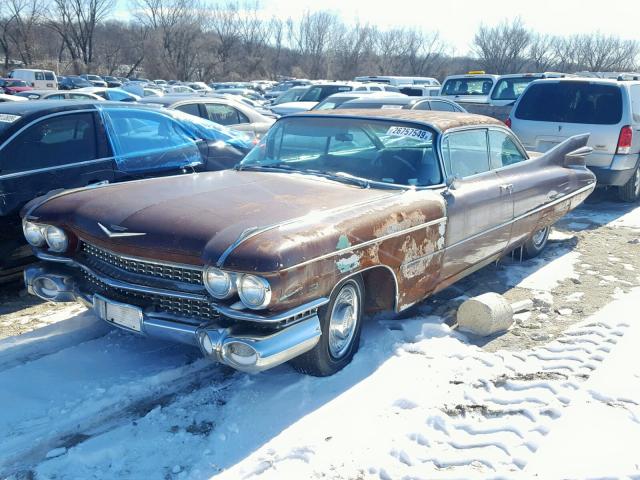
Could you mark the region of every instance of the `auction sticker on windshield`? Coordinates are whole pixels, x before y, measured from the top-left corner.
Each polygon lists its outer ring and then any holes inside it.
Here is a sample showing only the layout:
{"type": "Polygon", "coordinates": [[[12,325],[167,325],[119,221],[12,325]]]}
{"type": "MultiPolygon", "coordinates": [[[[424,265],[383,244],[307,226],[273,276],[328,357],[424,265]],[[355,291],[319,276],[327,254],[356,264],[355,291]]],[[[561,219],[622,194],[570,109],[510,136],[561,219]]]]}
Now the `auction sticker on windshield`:
{"type": "Polygon", "coordinates": [[[388,129],[387,135],[394,136],[416,138],[422,140],[430,140],[432,136],[432,133],[428,131],[414,128],[393,126],[388,129]]]}
{"type": "Polygon", "coordinates": [[[0,114],[0,122],[11,123],[15,121],[21,117],[17,115],[4,114],[0,114]]]}

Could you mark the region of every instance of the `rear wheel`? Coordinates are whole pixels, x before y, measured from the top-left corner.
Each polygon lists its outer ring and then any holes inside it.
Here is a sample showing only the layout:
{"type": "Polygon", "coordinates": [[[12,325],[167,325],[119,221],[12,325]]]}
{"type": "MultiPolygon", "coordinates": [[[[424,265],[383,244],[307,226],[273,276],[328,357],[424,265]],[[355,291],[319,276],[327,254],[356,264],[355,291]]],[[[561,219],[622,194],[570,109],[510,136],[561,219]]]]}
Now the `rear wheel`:
{"type": "Polygon", "coordinates": [[[545,247],[547,243],[550,230],[550,226],[548,226],[534,232],[533,234],[527,241],[523,246],[523,257],[527,259],[533,258],[540,254],[545,247]]]}
{"type": "Polygon", "coordinates": [[[321,308],[318,313],[320,320],[322,334],[318,343],[313,349],[292,360],[291,364],[300,372],[315,376],[329,376],[344,368],[351,361],[359,346],[362,319],[364,292],[364,285],[362,279],[359,275],[343,282],[336,288],[329,303],[321,308]]]}
{"type": "Polygon", "coordinates": [[[621,201],[630,203],[637,201],[640,197],[640,165],[635,171],[632,176],[624,186],[618,187],[618,197],[621,201]]]}

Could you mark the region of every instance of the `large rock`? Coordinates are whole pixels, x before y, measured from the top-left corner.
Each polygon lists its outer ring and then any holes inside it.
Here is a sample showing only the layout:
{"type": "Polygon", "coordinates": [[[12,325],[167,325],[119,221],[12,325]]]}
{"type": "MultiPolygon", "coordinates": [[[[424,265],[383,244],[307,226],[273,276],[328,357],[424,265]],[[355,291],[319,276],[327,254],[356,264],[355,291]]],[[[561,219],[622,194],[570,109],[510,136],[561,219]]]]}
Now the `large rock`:
{"type": "Polygon", "coordinates": [[[514,312],[512,307],[502,295],[493,292],[489,292],[467,300],[459,307],[457,314],[458,329],[465,332],[480,336],[488,336],[505,331],[512,325],[514,312]]]}

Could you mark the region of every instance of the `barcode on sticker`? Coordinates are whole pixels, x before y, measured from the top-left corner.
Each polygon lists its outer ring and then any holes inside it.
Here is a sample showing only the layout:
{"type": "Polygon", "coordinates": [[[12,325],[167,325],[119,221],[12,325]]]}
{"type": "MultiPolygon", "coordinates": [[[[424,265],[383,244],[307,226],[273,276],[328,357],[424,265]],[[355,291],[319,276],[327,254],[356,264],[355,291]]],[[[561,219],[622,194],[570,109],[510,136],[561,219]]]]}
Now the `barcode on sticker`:
{"type": "Polygon", "coordinates": [[[386,135],[406,137],[414,138],[422,140],[430,140],[432,135],[431,132],[424,130],[406,127],[399,127],[395,126],[389,128],[386,135]]]}

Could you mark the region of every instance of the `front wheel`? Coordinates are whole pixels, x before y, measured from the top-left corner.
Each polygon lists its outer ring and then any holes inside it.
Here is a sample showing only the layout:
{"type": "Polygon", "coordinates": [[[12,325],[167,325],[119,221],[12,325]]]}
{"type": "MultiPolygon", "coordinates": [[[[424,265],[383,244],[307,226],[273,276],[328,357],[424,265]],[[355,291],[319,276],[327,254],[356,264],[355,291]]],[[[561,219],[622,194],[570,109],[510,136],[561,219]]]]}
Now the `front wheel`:
{"type": "Polygon", "coordinates": [[[328,304],[319,309],[318,313],[320,320],[322,334],[318,343],[313,349],[292,360],[291,363],[296,370],[314,376],[328,376],[337,372],[350,363],[359,346],[362,319],[364,292],[364,286],[361,276],[356,276],[349,279],[340,284],[334,291],[328,304]]]}
{"type": "Polygon", "coordinates": [[[547,243],[550,231],[550,227],[548,226],[534,232],[531,236],[523,246],[523,257],[527,259],[533,258],[540,254],[545,247],[547,243]]]}
{"type": "Polygon", "coordinates": [[[618,187],[618,196],[619,200],[629,203],[637,201],[640,197],[640,165],[631,177],[627,183],[622,186],[618,187]]]}

